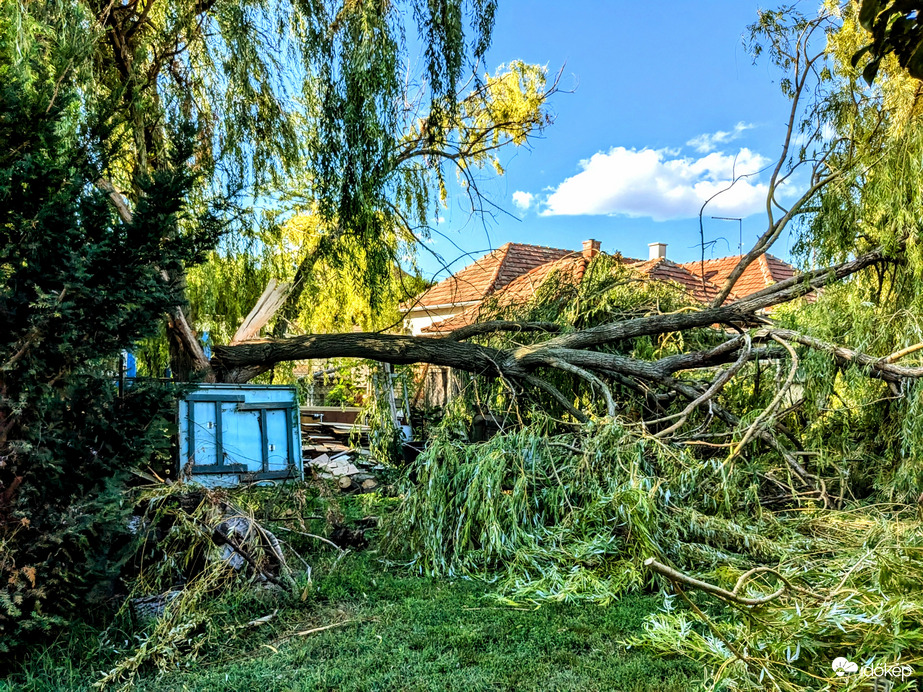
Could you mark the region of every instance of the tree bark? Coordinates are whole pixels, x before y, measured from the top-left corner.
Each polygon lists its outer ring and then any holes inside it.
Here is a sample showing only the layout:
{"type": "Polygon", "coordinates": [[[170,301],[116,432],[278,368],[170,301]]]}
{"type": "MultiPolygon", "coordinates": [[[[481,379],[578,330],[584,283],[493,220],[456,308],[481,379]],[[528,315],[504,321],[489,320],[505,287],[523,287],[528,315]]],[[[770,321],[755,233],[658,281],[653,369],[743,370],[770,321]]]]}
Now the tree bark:
{"type": "Polygon", "coordinates": [[[453,340],[378,333],[344,333],[292,337],[216,347],[214,361],[222,382],[242,383],[268,370],[278,362],[343,357],[370,359],[393,364],[409,364],[423,362],[455,368],[479,374],[498,376],[502,372],[497,363],[502,352],[496,349],[453,340]]]}

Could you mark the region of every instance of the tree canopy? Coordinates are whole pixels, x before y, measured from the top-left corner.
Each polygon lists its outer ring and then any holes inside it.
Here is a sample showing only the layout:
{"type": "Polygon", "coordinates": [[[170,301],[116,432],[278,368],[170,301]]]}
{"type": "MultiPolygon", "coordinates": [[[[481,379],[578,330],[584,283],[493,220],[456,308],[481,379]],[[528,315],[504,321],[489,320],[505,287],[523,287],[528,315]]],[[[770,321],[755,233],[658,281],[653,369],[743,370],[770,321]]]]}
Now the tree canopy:
{"type": "MultiPolygon", "coordinates": [[[[63,63],[61,79],[78,83],[86,103],[109,104],[114,118],[107,136],[112,155],[102,181],[126,200],[125,211],[137,202],[139,177],[168,165],[171,146],[170,130],[180,121],[194,124],[193,148],[198,182],[190,200],[197,205],[220,197],[229,219],[227,244],[208,261],[247,251],[266,270],[286,260],[280,274],[293,276],[293,288],[274,333],[281,336],[294,321],[314,263],[320,259],[346,270],[374,306],[392,298],[389,287],[396,267],[414,256],[447,192],[445,175],[457,173],[476,213],[485,206],[477,187],[476,169],[497,163],[496,152],[503,147],[520,145],[551,121],[544,102],[556,85],[546,85],[545,69],[517,62],[489,73],[483,61],[491,36],[496,0],[458,0],[385,2],[188,0],[173,2],[134,0],[120,4],[91,0],[60,1],[42,6],[11,2],[11,21],[40,21],[85,58],[63,63]],[[278,245],[279,230],[293,214],[315,217],[318,237],[301,239],[288,233],[285,245],[278,245]],[[359,247],[364,259],[353,264],[359,247]]],[[[187,376],[205,364],[187,320],[179,316],[167,323],[176,374],[187,376]]],[[[239,297],[252,304],[262,288],[256,287],[239,297]]],[[[182,285],[183,273],[177,270],[172,280],[182,285]]],[[[213,295],[205,299],[213,306],[221,300],[213,295]]]]}
{"type": "Polygon", "coordinates": [[[862,74],[866,81],[870,84],[875,80],[883,59],[891,54],[895,57],[901,67],[907,70],[910,75],[918,79],[923,79],[923,18],[919,15],[923,8],[923,4],[912,0],[891,0],[883,2],[879,0],[862,0],[858,13],[858,20],[862,27],[871,34],[871,41],[855,51],[852,57],[853,67],[868,56],[862,74]]]}

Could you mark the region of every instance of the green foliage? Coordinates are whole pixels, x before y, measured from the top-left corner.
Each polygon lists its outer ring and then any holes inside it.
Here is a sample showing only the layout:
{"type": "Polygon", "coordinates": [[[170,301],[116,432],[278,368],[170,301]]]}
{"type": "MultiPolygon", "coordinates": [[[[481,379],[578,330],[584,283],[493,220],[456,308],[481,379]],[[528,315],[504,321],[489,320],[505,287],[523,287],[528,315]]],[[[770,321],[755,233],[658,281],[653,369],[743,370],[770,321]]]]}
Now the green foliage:
{"type": "MultiPolygon", "coordinates": [[[[675,284],[649,280],[623,263],[618,256],[599,255],[588,264],[579,281],[573,269],[566,266],[549,274],[538,287],[533,298],[525,303],[501,297],[485,301],[480,308],[479,321],[495,319],[546,322],[557,324],[562,333],[620,320],[690,309],[695,305],[683,288],[675,284]]],[[[609,343],[599,348],[603,352],[650,359],[715,344],[720,335],[705,329],[609,343]]],[[[469,406],[460,416],[493,413],[528,422],[531,406],[517,408],[520,397],[512,396],[509,386],[502,382],[471,379],[465,391],[464,405],[469,406]]],[[[539,371],[545,379],[563,391],[583,408],[602,413],[605,405],[586,382],[567,373],[549,368],[539,371]]],[[[542,333],[510,335],[501,333],[480,338],[481,342],[496,348],[506,348],[540,342],[548,337],[542,333]]],[[[558,401],[543,392],[531,390],[526,393],[540,411],[560,420],[567,415],[558,401]]],[[[617,381],[611,383],[616,398],[639,404],[642,400],[636,391],[617,381]]]]}
{"type": "MultiPolygon", "coordinates": [[[[236,236],[223,239],[221,246],[209,254],[206,263],[189,270],[187,291],[191,318],[209,333],[214,343],[227,343],[271,279],[295,283],[299,257],[317,252],[323,238],[320,221],[316,215],[305,214],[292,217],[283,224],[269,228],[258,238],[245,239],[236,236]]],[[[356,326],[366,331],[382,329],[399,322],[401,317],[396,306],[420,292],[424,286],[419,279],[402,271],[394,261],[377,289],[377,301],[373,301],[373,288],[356,275],[373,271],[365,246],[343,240],[351,259],[345,265],[326,257],[318,257],[299,282],[300,300],[284,317],[287,331],[298,333],[327,333],[353,330],[356,326]]]]}
{"type": "MultiPolygon", "coordinates": [[[[771,513],[763,509],[754,487],[767,472],[768,460],[757,457],[730,464],[665,445],[617,421],[591,425],[575,434],[549,436],[550,426],[534,425],[502,433],[483,444],[460,441],[448,425],[411,469],[403,503],[386,528],[385,547],[423,573],[482,579],[494,584],[494,598],[506,604],[588,601],[607,604],[639,589],[670,585],[641,565],[649,556],[729,590],[752,565],[769,565],[795,585],[773,601],[742,614],[739,609],[697,593],[696,598],[710,618],[706,622],[678,604],[675,594],[667,598],[663,612],[648,617],[644,633],[630,637],[631,644],[665,655],[682,654],[703,666],[714,690],[825,690],[834,677],[830,662],[841,654],[864,665],[922,665],[923,602],[915,585],[923,575],[919,546],[922,526],[915,510],[885,504],[837,511],[806,507],[802,511],[771,513]]],[[[742,595],[766,596],[779,586],[772,577],[750,581],[742,595]]]]}
{"type": "Polygon", "coordinates": [[[863,70],[863,77],[871,85],[876,78],[883,58],[892,54],[897,58],[901,67],[906,69],[910,75],[918,79],[923,79],[923,19],[918,15],[923,8],[920,3],[910,2],[871,0],[862,0],[859,10],[858,17],[862,27],[871,33],[872,42],[858,50],[852,57],[852,63],[855,67],[868,53],[869,59],[863,70]]]}
{"type": "MultiPolygon", "coordinates": [[[[730,590],[741,575],[757,564],[778,570],[793,585],[775,600],[747,612],[699,594],[694,596],[708,620],[680,605],[674,594],[631,643],[665,655],[681,652],[704,667],[713,690],[823,690],[835,679],[830,663],[839,654],[869,665],[904,663],[918,668],[923,601],[909,585],[921,575],[917,546],[921,526],[915,509],[887,502],[917,502],[919,487],[919,388],[906,384],[898,395],[859,368],[837,364],[830,353],[807,351],[798,360],[795,383],[772,420],[785,424],[785,434],[802,443],[810,469],[828,480],[827,491],[849,511],[823,510],[815,500],[791,494],[788,469],[772,451],[753,441],[737,456],[728,453],[776,395],[791,364],[777,361],[751,363],[729,382],[716,401],[740,417],[740,424],[722,423],[705,410],[694,413],[687,424],[692,432],[666,444],[650,436],[657,428],[639,421],[674,416],[686,403],[665,396],[658,412],[650,395],[613,383],[620,407],[615,419],[598,407],[596,420],[576,430],[556,402],[536,397],[529,403],[512,401],[502,385],[472,381],[463,397],[453,402],[426,452],[408,471],[404,502],[386,529],[385,547],[423,573],[483,579],[494,584],[494,597],[506,604],[570,601],[613,602],[627,592],[672,585],[642,566],[647,556],[730,590]],[[491,410],[502,422],[501,432],[486,443],[470,444],[466,422],[476,410],[491,410]]],[[[773,321],[857,350],[883,356],[920,340],[914,283],[895,284],[899,265],[828,288],[815,299],[773,311],[773,321]],[[900,290],[909,302],[899,308],[891,300],[900,290]]],[[[551,276],[528,306],[496,304],[489,316],[558,321],[564,330],[637,315],[688,309],[675,287],[640,284],[629,269],[605,259],[593,263],[579,286],[565,275],[551,276]]],[[[650,359],[710,346],[725,333],[703,330],[609,345],[610,351],[650,359]]],[[[555,385],[586,410],[599,398],[581,381],[557,375],[555,385]]],[[[764,596],[778,589],[776,578],[764,575],[748,582],[743,595],[764,596]]],[[[685,382],[703,387],[715,376],[714,371],[682,376],[685,382]]],[[[491,337],[492,345],[511,343],[510,336],[491,337]]],[[[856,689],[868,680],[852,679],[843,689],[856,689]]],[[[544,338],[516,334],[515,343],[544,338]]]]}
{"type": "Polygon", "coordinates": [[[751,517],[746,528],[728,508],[728,499],[745,500],[749,479],[744,473],[729,481],[722,463],[672,448],[617,420],[589,426],[578,433],[552,436],[553,422],[547,421],[500,434],[485,443],[469,444],[454,438],[448,428],[428,446],[409,473],[415,480],[386,535],[385,546],[395,550],[408,547],[413,565],[427,573],[499,578],[499,594],[514,600],[589,600],[603,604],[650,582],[640,563],[653,555],[692,567],[729,561],[741,565],[754,558],[772,560],[782,553],[768,538],[776,532],[771,518],[751,517]]]}
{"type": "MultiPolygon", "coordinates": [[[[189,202],[198,205],[218,194],[233,208],[229,236],[192,285],[191,302],[214,336],[229,331],[225,324],[248,312],[269,278],[294,277],[294,292],[274,332],[281,336],[290,325],[307,330],[318,294],[326,291],[330,271],[349,281],[375,314],[392,308],[396,266],[412,264],[418,241],[426,235],[437,204],[446,202],[442,166],[455,166],[470,184],[469,172],[493,162],[498,147],[519,145],[551,121],[545,108],[545,70],[517,62],[491,76],[478,72],[490,41],[497,0],[362,2],[335,0],[239,0],[127,3],[119,7],[92,0],[57,0],[42,11],[50,28],[84,52],[71,63],[69,78],[89,101],[105,102],[118,109],[119,119],[107,137],[113,164],[106,174],[135,203],[139,197],[138,176],[168,167],[172,123],[194,122],[193,164],[200,176],[189,202]],[[293,217],[313,216],[313,233],[294,236],[283,229],[293,217]],[[79,14],[81,31],[66,33],[68,15],[79,14]],[[410,51],[419,44],[422,61],[410,51]],[[226,278],[240,279],[228,288],[226,278]]],[[[11,0],[12,26],[35,9],[19,0],[11,0]]],[[[159,340],[148,345],[143,359],[152,363],[167,349],[159,340]]]]}
{"type": "MultiPolygon", "coordinates": [[[[681,653],[709,669],[715,690],[781,690],[785,692],[838,689],[849,690],[867,689],[873,678],[856,675],[841,679],[834,677],[830,662],[841,655],[865,667],[907,665],[914,674],[888,678],[892,690],[913,690],[923,659],[923,603],[917,585],[923,573],[920,549],[921,521],[910,512],[856,508],[852,511],[808,513],[786,519],[787,554],[776,564],[779,571],[797,576],[800,585],[809,587],[809,593],[789,593],[743,617],[731,607],[705,607],[712,619],[708,624],[697,622],[670,597],[663,612],[647,618],[644,634],[631,640],[661,654],[681,653]],[[744,657],[739,659],[728,647],[728,643],[744,657]]],[[[731,571],[720,580],[730,589],[739,573],[731,571]]],[[[762,593],[770,593],[775,585],[762,584],[762,593]]]]}
{"type": "Polygon", "coordinates": [[[94,183],[106,171],[108,149],[81,121],[88,116],[67,81],[75,55],[69,41],[86,19],[78,12],[66,18],[68,25],[43,23],[42,8],[15,16],[18,5],[5,2],[0,49],[0,265],[0,320],[5,325],[0,338],[0,641],[0,654],[61,626],[65,618],[108,596],[112,576],[124,559],[124,522],[128,508],[121,493],[128,470],[167,454],[170,392],[159,386],[139,383],[119,398],[111,370],[119,352],[153,331],[166,310],[182,300],[161,272],[195,260],[216,237],[217,225],[208,217],[196,218],[196,231],[183,231],[184,196],[193,184],[185,163],[191,152],[184,136],[178,137],[169,166],[153,177],[139,181],[140,196],[132,224],[122,223],[94,183]]]}

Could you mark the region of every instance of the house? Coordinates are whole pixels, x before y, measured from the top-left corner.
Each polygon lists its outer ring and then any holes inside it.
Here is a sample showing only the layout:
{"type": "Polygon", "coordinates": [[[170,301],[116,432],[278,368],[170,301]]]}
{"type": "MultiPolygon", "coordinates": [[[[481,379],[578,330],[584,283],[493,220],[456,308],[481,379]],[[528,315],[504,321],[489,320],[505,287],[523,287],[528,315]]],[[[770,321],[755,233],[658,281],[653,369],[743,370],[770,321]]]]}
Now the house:
{"type": "MultiPolygon", "coordinates": [[[[479,321],[481,306],[488,300],[495,306],[523,303],[531,299],[542,282],[554,271],[579,283],[590,261],[602,251],[600,241],[591,239],[583,242],[582,250],[576,251],[515,243],[508,243],[478,259],[452,276],[434,285],[413,300],[401,305],[405,326],[413,335],[438,336],[479,321]]],[[[696,301],[707,303],[714,298],[742,256],[735,256],[678,264],[666,258],[666,243],[651,243],[649,258],[645,260],[622,258],[622,262],[653,280],[678,283],[696,301]]],[[[795,275],[794,267],[770,255],[763,255],[750,265],[736,283],[729,300],[739,299],[795,275]]]]}

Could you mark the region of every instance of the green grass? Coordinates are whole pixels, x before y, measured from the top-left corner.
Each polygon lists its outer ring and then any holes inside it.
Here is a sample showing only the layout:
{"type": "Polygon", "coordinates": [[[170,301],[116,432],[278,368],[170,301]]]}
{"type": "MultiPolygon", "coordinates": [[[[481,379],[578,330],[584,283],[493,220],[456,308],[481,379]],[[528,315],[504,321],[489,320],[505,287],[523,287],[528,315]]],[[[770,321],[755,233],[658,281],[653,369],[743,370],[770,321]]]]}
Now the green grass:
{"type": "MultiPolygon", "coordinates": [[[[257,597],[234,605],[227,643],[214,643],[207,654],[184,670],[164,673],[150,672],[136,685],[139,692],[198,691],[208,692],[341,690],[345,691],[502,690],[596,690],[684,692],[695,688],[701,673],[686,661],[655,658],[642,651],[628,650],[618,642],[638,630],[645,615],[657,606],[657,600],[647,596],[630,596],[609,607],[552,603],[536,609],[515,609],[497,605],[485,597],[490,588],[480,583],[422,578],[384,567],[372,553],[347,556],[332,573],[320,580],[312,597],[305,604],[273,604],[257,597]],[[280,610],[269,624],[243,629],[231,623],[272,612],[277,606],[280,610]],[[346,621],[343,626],[305,636],[289,636],[294,632],[346,621]]],[[[80,643],[64,640],[26,662],[23,672],[0,683],[0,690],[56,692],[89,690],[105,662],[79,658],[80,643]]],[[[85,641],[89,631],[77,636],[85,641]]]]}
{"type": "MultiPolygon", "coordinates": [[[[683,658],[664,659],[619,643],[640,631],[644,617],[660,605],[656,597],[632,594],[607,607],[583,604],[547,604],[537,608],[509,608],[490,598],[492,586],[480,582],[419,577],[400,567],[385,566],[374,549],[348,554],[337,562],[334,551],[317,541],[290,533],[280,533],[313,567],[314,583],[305,600],[246,590],[226,594],[208,606],[213,627],[201,656],[167,672],[145,669],[133,688],[139,692],[362,691],[594,690],[620,692],[688,692],[699,687],[701,669],[683,658]],[[269,623],[248,627],[243,623],[275,612],[269,623]],[[337,627],[303,636],[294,633],[333,624],[337,627]]],[[[64,632],[0,682],[0,692],[85,692],[129,650],[133,634],[112,629],[107,635],[88,626],[64,632]]],[[[388,511],[388,502],[366,496],[342,503],[349,519],[388,511]]],[[[260,506],[267,499],[255,494],[252,500],[260,506]]],[[[322,533],[322,523],[312,529],[322,533]]]]}

